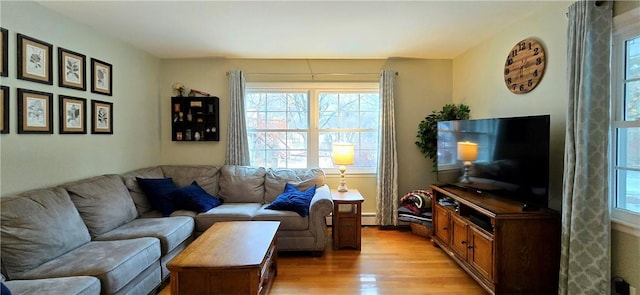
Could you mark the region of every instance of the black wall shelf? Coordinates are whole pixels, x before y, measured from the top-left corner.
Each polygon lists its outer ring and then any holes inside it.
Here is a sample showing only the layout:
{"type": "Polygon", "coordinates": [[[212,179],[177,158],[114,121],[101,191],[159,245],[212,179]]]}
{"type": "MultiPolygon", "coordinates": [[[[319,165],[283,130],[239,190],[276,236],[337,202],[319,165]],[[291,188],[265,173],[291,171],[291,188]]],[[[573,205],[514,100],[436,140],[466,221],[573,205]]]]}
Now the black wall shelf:
{"type": "Polygon", "coordinates": [[[219,125],[219,97],[171,97],[171,103],[172,125],[172,141],[219,141],[220,134],[219,125]]]}

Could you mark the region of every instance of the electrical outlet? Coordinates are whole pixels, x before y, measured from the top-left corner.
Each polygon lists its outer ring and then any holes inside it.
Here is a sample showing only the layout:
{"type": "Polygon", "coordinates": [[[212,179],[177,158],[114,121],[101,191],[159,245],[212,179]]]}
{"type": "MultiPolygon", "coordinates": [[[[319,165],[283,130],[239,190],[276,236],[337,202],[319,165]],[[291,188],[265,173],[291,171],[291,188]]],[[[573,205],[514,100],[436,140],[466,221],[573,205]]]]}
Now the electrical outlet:
{"type": "Polygon", "coordinates": [[[630,292],[628,293],[631,295],[637,295],[636,290],[636,288],[630,286],[629,289],[630,292]]]}

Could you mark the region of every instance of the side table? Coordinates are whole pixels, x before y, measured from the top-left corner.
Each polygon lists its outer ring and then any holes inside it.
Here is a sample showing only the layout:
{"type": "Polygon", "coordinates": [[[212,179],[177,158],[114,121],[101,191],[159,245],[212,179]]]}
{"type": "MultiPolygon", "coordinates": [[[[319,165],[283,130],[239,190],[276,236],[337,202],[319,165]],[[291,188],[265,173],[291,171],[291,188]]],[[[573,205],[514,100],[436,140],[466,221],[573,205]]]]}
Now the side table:
{"type": "Polygon", "coordinates": [[[336,190],[331,190],[332,199],[334,204],[332,219],[332,233],[334,249],[349,248],[361,250],[361,207],[364,199],[357,189],[349,189],[349,192],[339,192],[336,190]]]}

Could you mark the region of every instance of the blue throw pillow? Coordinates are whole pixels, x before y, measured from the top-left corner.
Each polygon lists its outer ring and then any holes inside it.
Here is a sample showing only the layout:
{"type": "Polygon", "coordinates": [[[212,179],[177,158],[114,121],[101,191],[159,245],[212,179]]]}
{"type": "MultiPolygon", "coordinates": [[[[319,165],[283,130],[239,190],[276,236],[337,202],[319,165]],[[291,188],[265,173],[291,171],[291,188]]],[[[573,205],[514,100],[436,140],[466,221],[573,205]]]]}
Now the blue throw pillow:
{"type": "Polygon", "coordinates": [[[287,183],[285,187],[284,191],[276,200],[266,207],[266,209],[280,210],[293,211],[304,217],[308,216],[310,204],[312,199],[315,194],[316,189],[316,185],[303,192],[301,192],[291,184],[287,183]]]}
{"type": "Polygon", "coordinates": [[[172,178],[140,178],[136,177],[138,184],[147,197],[153,208],[161,212],[166,217],[178,209],[172,199],[172,193],[179,188],[173,182],[172,178]]]}
{"type": "Polygon", "coordinates": [[[0,283],[0,295],[11,295],[11,291],[8,289],[4,283],[0,283]]]}
{"type": "Polygon", "coordinates": [[[222,204],[223,201],[209,194],[203,189],[194,181],[192,184],[186,187],[180,188],[176,190],[172,193],[172,197],[177,207],[181,209],[185,209],[200,213],[208,211],[222,204]]]}

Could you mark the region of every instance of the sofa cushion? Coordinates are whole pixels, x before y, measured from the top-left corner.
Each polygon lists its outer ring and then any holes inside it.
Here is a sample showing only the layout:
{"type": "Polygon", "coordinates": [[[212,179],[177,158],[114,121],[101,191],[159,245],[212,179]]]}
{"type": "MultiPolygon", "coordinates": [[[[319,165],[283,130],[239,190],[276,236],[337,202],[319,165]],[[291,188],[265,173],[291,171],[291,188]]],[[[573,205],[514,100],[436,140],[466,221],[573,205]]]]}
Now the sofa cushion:
{"type": "Polygon", "coordinates": [[[129,239],[144,237],[154,237],[160,239],[161,250],[161,254],[164,255],[189,238],[193,232],[194,228],[194,222],[193,218],[187,217],[167,217],[165,218],[142,218],[134,220],[113,230],[106,233],[95,238],[95,240],[102,241],[129,239]]]}
{"type": "Polygon", "coordinates": [[[309,217],[301,217],[298,213],[291,211],[286,211],[267,209],[265,208],[270,205],[265,203],[256,213],[252,220],[259,221],[280,221],[281,223],[278,231],[303,231],[309,228],[309,217]]]}
{"type": "Polygon", "coordinates": [[[308,216],[310,204],[313,197],[315,195],[316,187],[315,185],[305,191],[300,191],[290,184],[286,184],[284,191],[277,199],[266,207],[266,209],[279,210],[293,211],[304,217],[308,216]]]}
{"type": "Polygon", "coordinates": [[[262,204],[258,203],[225,203],[206,212],[198,214],[195,218],[196,226],[196,232],[203,232],[216,222],[233,221],[247,221],[252,220],[258,210],[261,208],[262,204]]]}
{"type": "Polygon", "coordinates": [[[92,238],[109,231],[136,218],[137,212],[134,204],[129,192],[120,176],[116,175],[103,175],[61,185],[69,191],[71,199],[88,228],[92,238]]]}
{"type": "MultiPolygon", "coordinates": [[[[62,294],[69,295],[99,295],[101,290],[100,282],[97,278],[90,276],[76,276],[72,277],[65,277],[44,279],[26,280],[14,280],[6,282],[6,285],[13,294],[27,294],[50,295],[58,295],[62,294]]],[[[3,291],[1,294],[6,295],[3,291]]]]}
{"type": "Polygon", "coordinates": [[[1,198],[1,219],[0,226],[1,230],[0,243],[3,270],[9,279],[13,279],[23,273],[85,244],[90,241],[89,231],[78,213],[67,192],[61,188],[56,187],[44,189],[28,191],[15,196],[1,198]]]}
{"type": "Polygon", "coordinates": [[[145,193],[149,201],[154,209],[161,212],[165,217],[170,215],[173,212],[178,209],[175,203],[172,193],[178,189],[178,188],[173,181],[172,178],[142,178],[136,177],[139,186],[145,193]]]}
{"type": "Polygon", "coordinates": [[[265,179],[265,203],[271,203],[283,192],[286,184],[290,183],[298,189],[302,191],[306,190],[315,185],[319,187],[325,184],[325,176],[324,171],[320,168],[302,169],[270,168],[266,170],[265,179]]]}
{"type": "Polygon", "coordinates": [[[194,181],[208,193],[211,195],[218,196],[219,172],[219,168],[214,166],[202,165],[164,165],[160,167],[163,171],[164,177],[171,177],[178,187],[184,187],[193,183],[194,181]]]}
{"type": "Polygon", "coordinates": [[[261,167],[238,166],[230,165],[224,165],[220,171],[220,191],[217,196],[223,199],[227,203],[264,203],[264,194],[265,168],[261,167]]]}
{"type": "Polygon", "coordinates": [[[171,198],[178,209],[184,209],[200,213],[201,212],[205,212],[222,204],[222,200],[210,195],[194,182],[194,183],[188,186],[180,188],[171,193],[171,198]]]}
{"type": "Polygon", "coordinates": [[[136,178],[164,178],[163,170],[159,167],[151,167],[139,169],[125,173],[121,177],[129,191],[137,210],[139,217],[150,211],[154,210],[154,209],[149,201],[147,196],[144,192],[139,186],[136,178]]]}
{"type": "Polygon", "coordinates": [[[87,275],[96,277],[100,280],[103,294],[115,294],[151,266],[159,263],[160,253],[159,239],[153,238],[139,238],[135,239],[112,241],[92,241],[63,255],[21,275],[20,279],[36,279],[87,275]]]}

